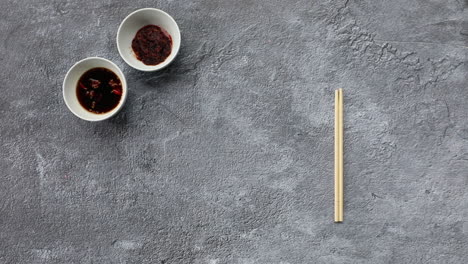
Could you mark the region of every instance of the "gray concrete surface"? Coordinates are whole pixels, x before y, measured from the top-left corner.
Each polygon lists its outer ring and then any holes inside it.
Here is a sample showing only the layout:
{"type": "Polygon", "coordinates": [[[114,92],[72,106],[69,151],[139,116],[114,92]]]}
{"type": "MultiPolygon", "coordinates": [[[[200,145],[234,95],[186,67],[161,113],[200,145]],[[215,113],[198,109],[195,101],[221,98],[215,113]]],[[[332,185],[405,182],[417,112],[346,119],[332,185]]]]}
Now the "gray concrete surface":
{"type": "Polygon", "coordinates": [[[251,1],[52,1],[2,0],[0,11],[0,123],[1,138],[0,161],[0,263],[266,263],[468,263],[468,89],[467,84],[468,4],[467,0],[251,1]],[[101,56],[116,62],[126,74],[130,91],[126,107],[118,116],[105,122],[91,123],[79,120],[66,109],[61,94],[61,81],[72,63],[89,56],[101,56]],[[180,55],[170,67],[160,73],[144,73],[133,70],[119,57],[115,42],[116,31],[122,19],[132,11],[144,7],[158,7],[170,13],[180,25],[183,39],[180,55]],[[333,224],[333,90],[339,86],[345,89],[345,223],[333,224]]]}

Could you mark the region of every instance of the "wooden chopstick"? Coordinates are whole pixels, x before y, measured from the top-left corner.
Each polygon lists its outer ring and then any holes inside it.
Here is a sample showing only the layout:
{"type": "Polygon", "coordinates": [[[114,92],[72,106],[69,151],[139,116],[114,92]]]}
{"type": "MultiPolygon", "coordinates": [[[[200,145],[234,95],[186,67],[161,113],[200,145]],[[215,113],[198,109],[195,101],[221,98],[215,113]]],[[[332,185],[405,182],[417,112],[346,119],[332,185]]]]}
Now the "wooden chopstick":
{"type": "Polygon", "coordinates": [[[340,217],[339,204],[339,169],[339,155],[338,151],[339,147],[339,128],[338,130],[339,124],[339,91],[335,89],[335,120],[334,118],[335,124],[335,130],[334,141],[335,145],[334,154],[335,156],[334,165],[334,216],[335,222],[339,222],[340,217]]]}
{"type": "Polygon", "coordinates": [[[343,89],[339,89],[340,94],[339,103],[340,108],[339,123],[339,141],[340,145],[339,150],[340,166],[339,183],[339,189],[340,209],[339,207],[340,215],[340,222],[343,222],[344,200],[344,192],[343,194],[344,181],[343,176],[344,178],[344,157],[343,159],[344,153],[343,154],[344,146],[344,137],[343,133],[344,129],[343,124],[343,106],[344,102],[343,89]]]}
{"type": "Polygon", "coordinates": [[[337,89],[339,90],[335,90],[335,184],[335,222],[343,222],[343,158],[343,93],[342,89],[337,89]]]}

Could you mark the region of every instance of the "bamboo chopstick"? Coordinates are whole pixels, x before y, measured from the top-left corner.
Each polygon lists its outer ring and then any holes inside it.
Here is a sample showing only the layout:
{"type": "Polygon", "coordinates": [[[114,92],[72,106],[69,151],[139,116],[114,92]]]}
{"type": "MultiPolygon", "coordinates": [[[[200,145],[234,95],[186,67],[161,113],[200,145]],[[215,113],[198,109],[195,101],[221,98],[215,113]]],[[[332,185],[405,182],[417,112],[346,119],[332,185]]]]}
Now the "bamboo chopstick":
{"type": "Polygon", "coordinates": [[[343,108],[344,102],[343,89],[339,89],[340,94],[339,101],[340,110],[339,115],[339,159],[340,157],[339,163],[340,161],[339,185],[340,213],[340,222],[344,221],[343,220],[344,196],[343,190],[344,182],[343,175],[344,177],[344,163],[343,159],[344,153],[343,154],[344,144],[343,133],[344,129],[343,124],[343,108]]]}
{"type": "Polygon", "coordinates": [[[342,89],[337,89],[339,90],[335,90],[335,184],[335,222],[343,222],[343,93],[342,89]]]}
{"type": "Polygon", "coordinates": [[[335,130],[334,141],[335,145],[334,156],[335,154],[334,169],[335,173],[334,174],[334,216],[335,222],[339,222],[340,211],[339,210],[339,191],[338,193],[339,185],[339,155],[338,151],[339,147],[339,132],[338,128],[339,124],[339,91],[335,89],[335,120],[334,118],[335,124],[335,130]]]}

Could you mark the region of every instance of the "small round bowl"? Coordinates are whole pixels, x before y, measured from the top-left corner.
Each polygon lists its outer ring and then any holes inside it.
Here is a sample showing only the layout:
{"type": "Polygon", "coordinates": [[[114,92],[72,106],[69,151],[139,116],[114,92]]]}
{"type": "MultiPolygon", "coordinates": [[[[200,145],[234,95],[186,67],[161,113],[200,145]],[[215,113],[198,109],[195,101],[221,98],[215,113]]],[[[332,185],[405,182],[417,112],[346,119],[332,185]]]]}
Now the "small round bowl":
{"type": "Polygon", "coordinates": [[[178,25],[172,17],[164,11],[153,8],[145,8],[134,11],[124,19],[119,27],[117,35],[117,45],[120,55],[127,64],[136,69],[142,71],[156,71],[162,69],[171,63],[178,53],[181,43],[181,37],[178,25]],[[168,32],[172,39],[172,51],[166,60],[159,64],[155,65],[147,65],[136,58],[131,46],[134,38],[138,30],[147,25],[156,25],[162,28],[168,32]]]}
{"type": "Polygon", "coordinates": [[[127,93],[127,85],[125,77],[119,67],[109,60],[97,57],[89,57],[78,62],[70,68],[64,79],[63,86],[63,95],[65,103],[71,112],[81,119],[89,121],[101,121],[109,118],[115,115],[122,107],[126,101],[127,93]],[[122,96],[118,105],[111,111],[101,114],[92,113],[87,110],[79,103],[76,90],[78,81],[85,72],[95,67],[101,67],[106,68],[112,71],[120,78],[122,86],[122,96]]]}

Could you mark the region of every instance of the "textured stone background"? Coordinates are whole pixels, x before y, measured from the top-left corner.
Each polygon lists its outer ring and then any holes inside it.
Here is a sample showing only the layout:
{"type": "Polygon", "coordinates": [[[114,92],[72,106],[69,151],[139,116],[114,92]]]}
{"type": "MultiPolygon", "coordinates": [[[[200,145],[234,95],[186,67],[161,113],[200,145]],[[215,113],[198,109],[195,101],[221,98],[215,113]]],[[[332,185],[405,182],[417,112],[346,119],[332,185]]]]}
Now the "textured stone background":
{"type": "Polygon", "coordinates": [[[0,11],[0,132],[0,263],[319,263],[468,263],[468,89],[467,84],[468,0],[451,0],[233,1],[52,1],[2,0],[0,11]],[[75,62],[89,56],[101,56],[116,62],[126,74],[130,91],[126,106],[118,116],[105,122],[91,123],[79,120],[66,109],[61,94],[61,83],[66,72],[75,62]],[[183,44],[177,61],[160,73],[141,73],[127,66],[119,56],[115,44],[116,31],[122,19],[132,11],[144,7],[158,7],[172,14],[182,30],[183,44]],[[333,224],[333,89],[345,88],[345,153],[345,223],[333,224]]]}

